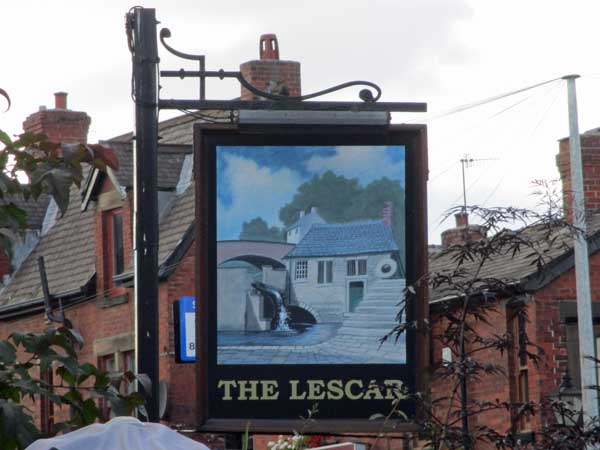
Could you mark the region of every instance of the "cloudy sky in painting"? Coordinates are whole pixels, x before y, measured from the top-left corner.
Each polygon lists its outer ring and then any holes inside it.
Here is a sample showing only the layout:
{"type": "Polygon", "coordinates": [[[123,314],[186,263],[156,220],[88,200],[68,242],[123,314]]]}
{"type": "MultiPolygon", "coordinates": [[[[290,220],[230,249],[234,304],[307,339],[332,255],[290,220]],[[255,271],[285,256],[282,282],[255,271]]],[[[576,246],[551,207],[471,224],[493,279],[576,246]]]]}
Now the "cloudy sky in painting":
{"type": "Polygon", "coordinates": [[[256,217],[261,217],[271,226],[282,226],[278,217],[279,208],[291,201],[299,185],[316,175],[320,175],[328,170],[345,177],[357,179],[363,186],[374,180],[384,177],[399,181],[404,186],[405,175],[404,168],[405,148],[398,146],[349,146],[337,147],[333,146],[289,147],[278,146],[264,147],[245,147],[226,146],[217,148],[217,240],[237,239],[244,221],[248,221],[256,217]]]}
{"type": "MultiPolygon", "coordinates": [[[[393,123],[420,122],[428,124],[430,174],[428,188],[430,242],[439,242],[440,232],[453,224],[440,221],[445,209],[462,201],[461,159],[466,153],[477,162],[467,169],[467,202],[488,205],[534,206],[538,201],[530,195],[532,179],[556,179],[557,139],[568,135],[565,86],[559,81],[487,105],[448,115],[454,108],[572,73],[583,75],[578,81],[580,130],[600,127],[600,65],[596,33],[600,7],[599,0],[305,0],[301,1],[281,0],[141,0],[135,3],[122,0],[3,0],[1,12],[2,71],[0,86],[10,92],[14,104],[10,111],[0,114],[0,128],[17,134],[25,117],[43,105],[52,106],[54,91],[68,91],[70,108],[86,111],[91,117],[90,141],[94,142],[130,131],[133,126],[133,106],[130,96],[131,59],[125,40],[124,15],[133,4],[155,8],[160,25],[171,29],[171,45],[184,52],[205,54],[208,70],[236,70],[241,63],[258,57],[258,38],[263,33],[277,33],[282,59],[301,61],[303,93],[314,92],[348,80],[365,79],[381,85],[385,101],[427,101],[427,114],[393,114],[393,123]]],[[[193,98],[197,92],[196,81],[163,80],[162,98],[193,98]]],[[[231,81],[209,81],[208,98],[227,99],[239,96],[239,85],[231,81]]],[[[197,68],[196,64],[179,61],[161,49],[161,69],[197,68]]],[[[329,95],[326,100],[357,100],[356,88],[329,95]]],[[[162,111],[161,120],[180,113],[162,111]]]]}

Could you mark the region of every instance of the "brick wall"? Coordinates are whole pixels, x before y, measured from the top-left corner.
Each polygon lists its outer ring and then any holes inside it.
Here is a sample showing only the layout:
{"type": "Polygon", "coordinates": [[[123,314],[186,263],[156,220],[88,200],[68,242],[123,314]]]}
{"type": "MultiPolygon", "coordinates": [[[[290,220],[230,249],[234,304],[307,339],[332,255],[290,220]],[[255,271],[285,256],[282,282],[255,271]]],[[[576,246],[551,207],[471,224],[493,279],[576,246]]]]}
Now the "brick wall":
{"type": "MultiPolygon", "coordinates": [[[[566,327],[560,311],[561,303],[568,302],[574,302],[576,298],[575,271],[571,269],[539,291],[535,295],[535,313],[534,320],[536,333],[534,342],[541,346],[545,353],[544,366],[539,368],[536,381],[541,396],[546,396],[557,392],[559,386],[568,364],[566,341],[566,327]]],[[[589,258],[590,269],[591,291],[592,302],[600,302],[600,253],[596,253],[589,258]]]]}
{"type": "MultiPolygon", "coordinates": [[[[581,134],[581,143],[584,187],[584,198],[586,210],[597,210],[600,206],[600,133],[581,134]]],[[[563,204],[567,217],[571,217],[572,189],[570,167],[570,146],[568,137],[559,141],[559,151],[556,160],[562,183],[563,195],[563,204]]]]}
{"type": "MultiPolygon", "coordinates": [[[[260,59],[246,62],[240,65],[240,70],[243,77],[253,86],[263,91],[271,92],[275,94],[283,93],[283,87],[289,96],[297,96],[301,95],[300,63],[293,61],[283,61],[279,59],[279,48],[275,35],[261,35],[259,51],[260,59]],[[275,49],[270,49],[273,44],[275,49]]],[[[241,87],[241,100],[253,100],[259,98],[244,87],[241,87]]]]}
{"type": "Polygon", "coordinates": [[[182,296],[195,296],[195,277],[194,256],[195,246],[192,245],[167,282],[161,285],[160,294],[160,309],[159,314],[161,318],[159,322],[160,332],[160,368],[161,378],[169,381],[169,421],[174,424],[190,426],[196,424],[196,363],[177,363],[175,357],[176,347],[174,328],[175,321],[173,304],[182,296]]]}
{"type": "Polygon", "coordinates": [[[11,261],[6,252],[5,249],[0,247],[0,283],[2,282],[4,275],[10,275],[12,271],[12,268],[11,261]]]}
{"type": "MultiPolygon", "coordinates": [[[[431,397],[434,401],[450,395],[454,388],[457,380],[452,377],[443,377],[441,368],[443,347],[445,347],[438,338],[443,332],[447,322],[438,318],[434,320],[435,326],[432,334],[433,368],[437,369],[431,383],[431,397]]],[[[507,379],[497,374],[483,376],[481,380],[469,382],[468,395],[470,400],[490,400],[497,399],[501,401],[509,401],[510,397],[509,385],[507,379]]],[[[489,314],[489,325],[480,322],[472,324],[481,336],[489,336],[493,333],[506,330],[506,315],[503,308],[498,308],[498,312],[489,314]]],[[[511,426],[509,415],[500,411],[495,412],[471,417],[470,422],[471,426],[481,425],[484,420],[492,427],[500,431],[504,431],[511,426]]],[[[508,372],[508,356],[492,350],[484,350],[477,357],[479,361],[497,365],[508,372]]],[[[437,411],[437,415],[441,418],[447,414],[450,404],[445,400],[437,411]]],[[[453,354],[453,360],[458,357],[453,354]]]]}
{"type": "Polygon", "coordinates": [[[106,175],[100,175],[104,178],[99,191],[99,195],[107,195],[117,198],[108,207],[104,209],[97,207],[95,213],[96,271],[96,291],[99,295],[110,296],[123,294],[125,292],[123,288],[113,287],[110,279],[113,275],[110,271],[112,264],[108,262],[113,258],[112,249],[112,238],[107,220],[107,212],[119,208],[122,219],[123,235],[123,251],[124,267],[126,271],[133,266],[133,202],[132,193],[130,192],[125,200],[121,200],[111,180],[106,175]]]}
{"type": "Polygon", "coordinates": [[[23,131],[37,133],[46,135],[48,139],[53,142],[70,143],[75,142],[86,143],[88,130],[92,119],[84,112],[73,111],[66,108],[66,93],[56,93],[55,109],[46,109],[42,106],[39,111],[28,116],[23,123],[23,131]]]}

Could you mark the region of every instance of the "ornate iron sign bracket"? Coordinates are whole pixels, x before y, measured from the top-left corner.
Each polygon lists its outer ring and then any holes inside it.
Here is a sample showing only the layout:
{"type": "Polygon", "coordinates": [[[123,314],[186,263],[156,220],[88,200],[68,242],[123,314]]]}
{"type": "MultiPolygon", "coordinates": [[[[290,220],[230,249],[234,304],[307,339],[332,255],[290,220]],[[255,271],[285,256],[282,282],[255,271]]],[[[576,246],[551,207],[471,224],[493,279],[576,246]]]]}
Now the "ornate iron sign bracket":
{"type": "Polygon", "coordinates": [[[242,109],[257,110],[299,110],[322,111],[366,111],[407,112],[426,112],[426,103],[400,102],[378,102],[382,94],[381,88],[373,82],[360,80],[347,82],[313,93],[297,96],[291,96],[276,94],[258,89],[245,79],[240,71],[226,71],[222,69],[215,71],[206,71],[205,66],[205,55],[197,55],[185,53],[175,49],[167,43],[166,39],[171,37],[171,31],[167,28],[163,28],[160,32],[160,41],[166,50],[176,56],[187,60],[198,61],[199,70],[195,71],[181,69],[177,70],[160,70],[160,76],[167,78],[200,78],[198,100],[166,99],[159,99],[159,109],[216,110],[238,110],[242,109]],[[206,78],[217,78],[221,80],[228,78],[234,78],[246,89],[257,96],[267,100],[206,100],[206,78]],[[360,102],[305,101],[355,86],[365,86],[359,93],[360,102]]]}

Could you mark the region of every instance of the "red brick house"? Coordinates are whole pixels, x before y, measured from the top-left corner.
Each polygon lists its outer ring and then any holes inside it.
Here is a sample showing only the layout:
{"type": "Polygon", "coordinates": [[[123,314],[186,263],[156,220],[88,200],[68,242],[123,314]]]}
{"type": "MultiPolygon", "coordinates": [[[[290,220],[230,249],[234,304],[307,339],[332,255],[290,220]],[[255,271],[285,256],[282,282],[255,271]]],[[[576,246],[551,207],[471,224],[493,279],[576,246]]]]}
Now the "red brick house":
{"type": "MultiPolygon", "coordinates": [[[[81,358],[110,370],[128,369],[132,366],[134,345],[134,317],[132,263],[132,198],[133,174],[131,135],[127,134],[102,142],[114,149],[120,161],[120,170],[106,172],[90,171],[81,190],[73,188],[67,213],[60,219],[48,198],[35,205],[25,205],[30,212],[30,225],[36,237],[30,246],[23,249],[18,266],[13,263],[11,278],[0,292],[0,339],[17,330],[40,331],[45,327],[43,298],[37,262],[39,257],[44,256],[51,295],[62,300],[67,316],[87,341],[80,354],[81,358]]],[[[160,122],[159,171],[158,177],[160,220],[159,266],[160,336],[160,379],[167,386],[168,402],[163,420],[177,428],[193,430],[195,425],[195,365],[178,363],[175,356],[174,304],[180,297],[194,295],[194,251],[193,228],[194,188],[191,169],[192,123],[206,120],[229,121],[229,112],[211,112],[202,118],[186,115],[160,122]]],[[[545,364],[537,366],[519,360],[515,349],[501,355],[494,353],[485,356],[506,368],[508,379],[490,377],[468,388],[473,398],[511,400],[539,399],[556,392],[566,367],[577,380],[575,293],[572,251],[560,250],[553,255],[551,276],[541,277],[522,255],[496,259],[484,268],[490,275],[512,280],[523,287],[530,311],[530,324],[516,324],[505,308],[499,308],[492,320],[492,328],[482,329],[483,333],[526,326],[533,341],[543,347],[546,353],[545,364]]],[[[245,63],[240,67],[245,77],[260,89],[281,89],[281,81],[292,95],[300,95],[300,63],[279,60],[277,42],[268,36],[268,45],[261,46],[261,59],[245,63]]],[[[28,117],[23,130],[46,133],[54,141],[86,141],[90,119],[85,113],[68,110],[65,93],[57,93],[55,108],[41,110],[28,117]]],[[[595,131],[581,135],[588,208],[600,207],[600,155],[600,134],[595,131]]],[[[594,219],[590,239],[590,263],[595,317],[600,318],[600,219],[594,219]]],[[[459,217],[456,229],[445,232],[444,244],[456,243],[466,235],[471,239],[483,238],[485,230],[467,223],[466,217],[459,217]]],[[[558,162],[565,189],[569,189],[568,140],[561,140],[558,162]]],[[[506,431],[510,426],[509,416],[496,413],[474,419],[506,431]]],[[[520,425],[519,431],[536,431],[543,419],[537,416],[520,425]]],[[[437,254],[431,258],[431,270],[449,267],[451,262],[437,254]]],[[[432,341],[431,359],[434,364],[442,360],[443,347],[432,341]]],[[[438,304],[447,299],[432,296],[431,307],[434,316],[438,304]]],[[[3,268],[0,254],[0,275],[8,274],[9,267],[3,268]]],[[[435,384],[432,389],[434,397],[444,386],[435,384]]],[[[241,98],[250,99],[252,94],[243,89],[241,98]]]]}
{"type": "MultiPolygon", "coordinates": [[[[506,301],[500,299],[489,319],[490,325],[477,324],[480,335],[487,336],[509,332],[519,337],[519,330],[524,329],[532,343],[539,345],[544,351],[542,363],[537,365],[519,357],[518,339],[514,339],[514,347],[503,353],[493,350],[482,352],[478,358],[502,367],[508,376],[491,375],[469,385],[468,392],[471,400],[495,400],[512,402],[539,401],[557,394],[562,380],[566,373],[571,377],[575,390],[580,390],[575,273],[571,239],[568,233],[558,232],[558,242],[549,248],[545,230],[531,226],[521,230],[524,238],[536,243],[541,250],[548,250],[546,255],[548,264],[544,271],[538,271],[527,255],[531,252],[525,249],[515,255],[510,254],[498,255],[484,265],[480,276],[500,279],[513,286],[527,306],[529,322],[517,321],[506,301]]],[[[594,129],[581,135],[582,156],[583,160],[586,210],[590,212],[588,222],[588,237],[591,286],[595,339],[600,338],[600,233],[600,215],[596,214],[600,203],[600,130],[594,129]]],[[[479,226],[469,224],[466,214],[456,214],[456,228],[445,231],[442,235],[442,249],[469,240],[484,239],[486,231],[479,226]]],[[[560,140],[557,161],[563,187],[563,203],[568,218],[570,208],[570,190],[569,141],[565,138],[560,140]]],[[[512,427],[509,413],[497,410],[471,418],[472,425],[483,423],[504,432],[512,427]]],[[[437,325],[432,335],[438,334],[443,324],[435,319],[443,303],[452,300],[452,295],[434,291],[430,300],[431,320],[437,325]]],[[[534,432],[554,417],[541,414],[515,424],[516,431],[523,433],[534,432]]],[[[436,272],[455,267],[456,263],[442,253],[438,253],[430,258],[430,272],[436,272]]],[[[432,338],[432,361],[434,365],[442,362],[450,353],[440,342],[432,338]]],[[[448,383],[432,384],[432,398],[441,397],[447,393],[448,383]]]]}

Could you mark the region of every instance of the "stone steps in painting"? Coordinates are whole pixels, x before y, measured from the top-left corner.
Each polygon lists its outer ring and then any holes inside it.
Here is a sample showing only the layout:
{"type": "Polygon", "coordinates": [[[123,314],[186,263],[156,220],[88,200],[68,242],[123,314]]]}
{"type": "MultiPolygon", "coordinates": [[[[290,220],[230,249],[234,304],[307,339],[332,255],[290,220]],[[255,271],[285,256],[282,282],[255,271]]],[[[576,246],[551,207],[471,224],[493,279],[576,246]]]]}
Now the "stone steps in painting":
{"type": "Polygon", "coordinates": [[[337,336],[361,336],[374,339],[379,339],[386,335],[397,325],[396,316],[399,309],[398,304],[403,295],[403,291],[405,287],[405,280],[392,279],[390,280],[378,280],[368,287],[367,293],[354,312],[345,313],[342,327],[338,331],[337,336]]]}

